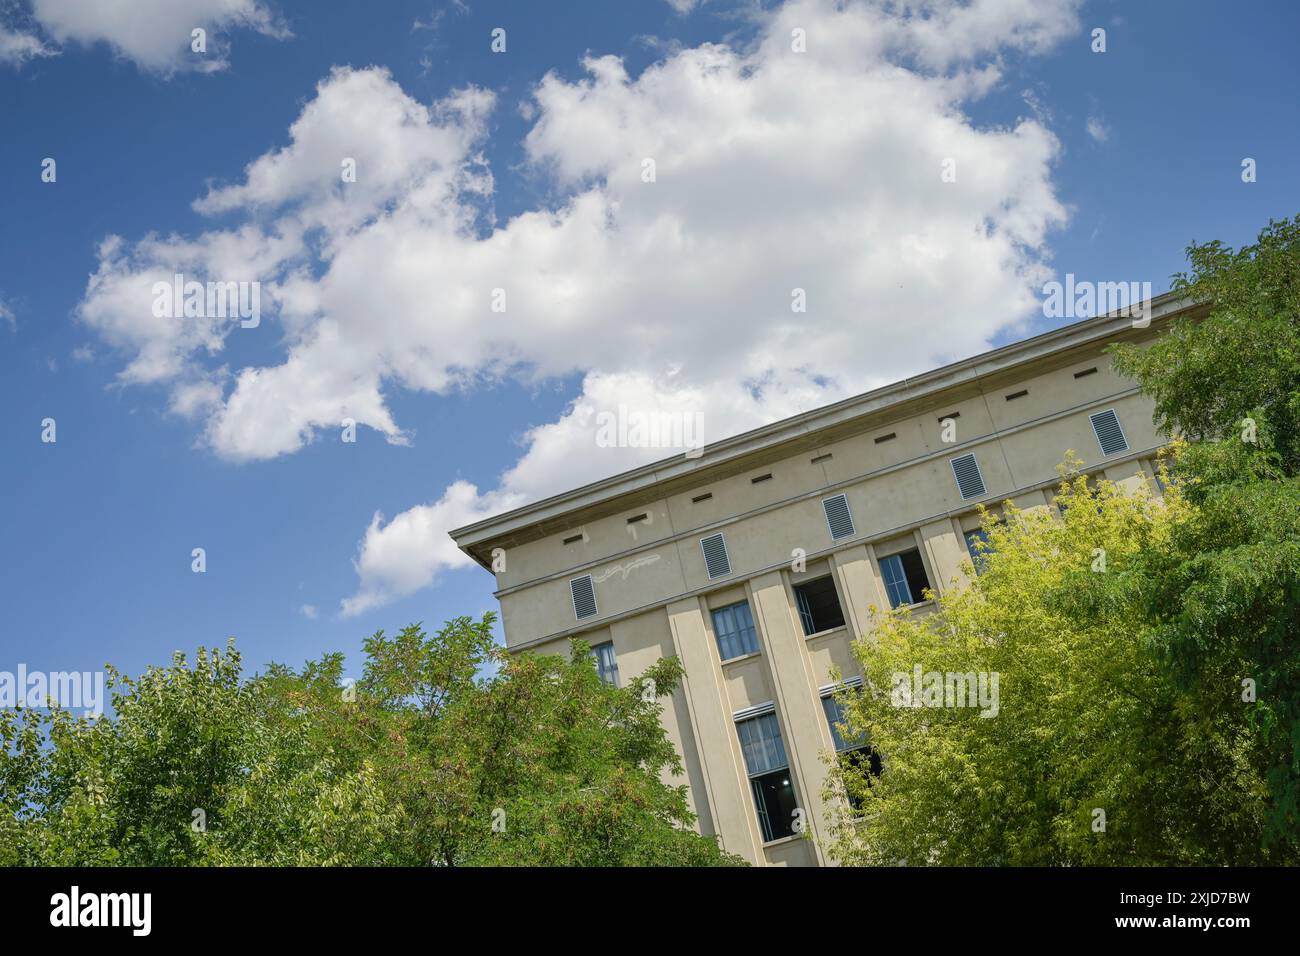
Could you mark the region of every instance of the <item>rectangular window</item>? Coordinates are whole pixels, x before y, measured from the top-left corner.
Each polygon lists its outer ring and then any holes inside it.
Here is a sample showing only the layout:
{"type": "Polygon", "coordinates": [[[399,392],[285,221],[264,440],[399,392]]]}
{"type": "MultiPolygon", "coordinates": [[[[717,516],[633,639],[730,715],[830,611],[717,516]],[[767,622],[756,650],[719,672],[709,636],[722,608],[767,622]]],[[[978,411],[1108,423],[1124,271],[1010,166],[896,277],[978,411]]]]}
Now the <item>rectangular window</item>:
{"type": "Polygon", "coordinates": [[[756,631],[748,603],[743,601],[736,604],[714,610],[712,614],[713,625],[721,659],[725,661],[731,659],[758,652],[759,648],[756,631]]]}
{"type": "Polygon", "coordinates": [[[985,563],[990,552],[987,533],[982,529],[975,529],[964,533],[965,542],[976,572],[982,573],[985,563]]]}
{"type": "Polygon", "coordinates": [[[845,622],[834,582],[833,576],[828,575],[816,580],[795,586],[794,591],[797,606],[804,632],[806,636],[843,626],[845,622]]]}
{"type": "Polygon", "coordinates": [[[923,591],[931,586],[918,548],[880,558],[881,573],[884,579],[890,603],[893,608],[918,603],[924,600],[923,591]]]}
{"type": "Polygon", "coordinates": [[[612,687],[619,687],[617,660],[612,642],[605,642],[591,647],[591,653],[595,660],[598,674],[603,683],[612,687]]]}
{"type": "Polygon", "coordinates": [[[786,754],[775,713],[769,713],[741,721],[736,725],[754,797],[757,815],[764,842],[769,842],[792,835],[794,816],[797,806],[786,754]]]}
{"type": "MultiPolygon", "coordinates": [[[[879,754],[868,742],[865,732],[845,738],[840,728],[846,731],[844,710],[833,694],[822,697],[823,707],[829,724],[836,751],[840,760],[865,769],[869,780],[880,775],[882,764],[879,754]]],[[[855,810],[860,808],[861,800],[859,796],[849,794],[848,799],[850,804],[855,810]]]]}
{"type": "Polygon", "coordinates": [[[836,751],[841,752],[858,749],[867,745],[865,733],[851,735],[846,741],[840,728],[846,723],[844,709],[833,693],[822,698],[823,707],[829,724],[836,751]]]}

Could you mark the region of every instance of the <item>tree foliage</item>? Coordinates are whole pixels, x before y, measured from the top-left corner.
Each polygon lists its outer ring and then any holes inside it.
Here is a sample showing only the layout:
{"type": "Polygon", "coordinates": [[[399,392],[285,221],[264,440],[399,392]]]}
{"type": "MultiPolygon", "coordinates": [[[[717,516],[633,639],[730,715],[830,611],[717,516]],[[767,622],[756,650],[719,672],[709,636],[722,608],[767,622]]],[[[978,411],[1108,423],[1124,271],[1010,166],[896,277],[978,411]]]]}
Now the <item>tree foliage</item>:
{"type": "Polygon", "coordinates": [[[1300,219],[1270,223],[1256,243],[1235,251],[1216,242],[1188,247],[1189,271],[1175,278],[1174,289],[1203,306],[1198,316],[1181,320],[1153,344],[1114,346],[1116,366],[1154,399],[1156,423],[1175,437],[1163,501],[1145,491],[1126,495],[1071,471],[1060,492],[1064,512],[1006,510],[1005,521],[985,520],[992,550],[969,588],[945,597],[931,616],[882,615],[878,636],[856,645],[867,688],[846,702],[850,729],[865,730],[884,757],[884,772],[874,779],[850,763],[834,769],[829,786],[857,797],[858,810],[840,811],[831,853],[850,863],[1051,864],[1235,864],[1300,862],[1300,268],[1300,219]],[[996,718],[968,708],[894,706],[892,676],[919,663],[929,672],[999,671],[1001,706],[996,718]]]}
{"type": "Polygon", "coordinates": [[[1188,248],[1190,270],[1176,278],[1174,289],[1210,308],[1203,321],[1183,321],[1148,349],[1118,348],[1115,363],[1155,399],[1157,421],[1170,431],[1197,439],[1179,457],[1175,472],[1195,510],[1178,526],[1170,549],[1152,554],[1144,567],[1145,616],[1150,626],[1149,638],[1190,699],[1212,699],[1229,679],[1253,681],[1257,702],[1249,711],[1252,730],[1266,754],[1264,772],[1271,795],[1267,837],[1272,846],[1300,847],[1300,216],[1267,225],[1255,244],[1234,250],[1215,242],[1188,248]]]}
{"type": "Polygon", "coordinates": [[[945,597],[935,614],[883,614],[876,634],[855,647],[864,668],[864,691],[846,698],[850,726],[864,731],[885,760],[883,773],[875,779],[848,762],[831,774],[833,787],[847,786],[861,807],[835,820],[833,853],[846,863],[974,865],[1107,865],[1245,863],[1258,859],[1267,796],[1255,772],[1258,748],[1228,684],[1212,708],[1192,707],[1134,627],[1141,619],[1142,597],[1131,578],[1142,553],[1168,547],[1172,530],[1189,508],[1175,493],[1164,501],[1075,474],[1061,486],[1058,499],[1065,511],[1006,509],[1004,521],[986,520],[990,549],[972,586],[945,597]],[[929,674],[998,677],[996,707],[971,706],[971,697],[900,698],[895,689],[918,665],[929,674]]]}
{"type": "Polygon", "coordinates": [[[415,625],[390,638],[380,631],[365,642],[365,672],[355,684],[344,680],[342,655],[328,655],[296,671],[282,665],[245,680],[237,650],[200,650],[192,665],[179,653],[168,668],[152,668],[136,681],[110,670],[114,714],[96,721],[28,711],[0,713],[0,863],[83,865],[725,865],[740,862],[694,831],[685,789],[664,782],[682,766],[659,721],[660,702],[682,676],[676,659],[661,660],[622,689],[600,682],[584,645],[575,641],[572,656],[506,656],[492,641],[492,615],[456,618],[431,636],[415,625]]]}

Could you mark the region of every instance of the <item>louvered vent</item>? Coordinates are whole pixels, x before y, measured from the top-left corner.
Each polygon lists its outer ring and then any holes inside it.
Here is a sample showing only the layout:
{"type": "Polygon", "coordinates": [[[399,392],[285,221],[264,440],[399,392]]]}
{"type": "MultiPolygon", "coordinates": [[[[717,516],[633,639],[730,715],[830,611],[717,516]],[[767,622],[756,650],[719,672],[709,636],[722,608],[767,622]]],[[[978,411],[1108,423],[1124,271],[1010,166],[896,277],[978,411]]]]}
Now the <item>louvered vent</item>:
{"type": "Polygon", "coordinates": [[[974,454],[968,454],[951,460],[951,465],[962,499],[969,499],[983,496],[986,492],[984,481],[974,454]]]}
{"type": "Polygon", "coordinates": [[[700,540],[709,578],[716,578],[729,575],[731,571],[723,533],[719,533],[700,540]]]}
{"type": "Polygon", "coordinates": [[[823,500],[822,502],[830,532],[833,540],[854,536],[855,531],[851,513],[845,495],[841,494],[823,500]]]}
{"type": "Polygon", "coordinates": [[[570,580],[572,599],[576,618],[581,619],[597,615],[597,607],[592,579],[590,574],[570,580]]]}
{"type": "Polygon", "coordinates": [[[1103,454],[1108,456],[1128,449],[1127,441],[1114,410],[1107,410],[1090,416],[1091,422],[1103,454]]]}

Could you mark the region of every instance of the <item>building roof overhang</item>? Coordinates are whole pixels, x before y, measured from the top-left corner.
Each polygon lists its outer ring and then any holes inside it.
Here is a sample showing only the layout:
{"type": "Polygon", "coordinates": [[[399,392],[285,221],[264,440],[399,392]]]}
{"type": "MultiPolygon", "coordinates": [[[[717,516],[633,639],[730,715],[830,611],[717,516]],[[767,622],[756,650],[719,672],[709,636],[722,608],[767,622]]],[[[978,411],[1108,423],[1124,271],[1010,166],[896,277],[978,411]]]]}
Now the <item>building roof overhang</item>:
{"type": "Polygon", "coordinates": [[[1169,293],[1150,299],[1151,326],[1136,326],[1130,313],[1117,313],[1086,319],[706,445],[694,458],[681,453],[473,523],[448,532],[460,549],[488,570],[492,548],[507,548],[573,529],[585,523],[750,470],[770,460],[815,449],[919,412],[929,405],[957,401],[1005,380],[1020,378],[1027,364],[1043,369],[1067,365],[1079,355],[1094,351],[1099,343],[1139,340],[1179,315],[1197,311],[1195,303],[1169,293]]]}

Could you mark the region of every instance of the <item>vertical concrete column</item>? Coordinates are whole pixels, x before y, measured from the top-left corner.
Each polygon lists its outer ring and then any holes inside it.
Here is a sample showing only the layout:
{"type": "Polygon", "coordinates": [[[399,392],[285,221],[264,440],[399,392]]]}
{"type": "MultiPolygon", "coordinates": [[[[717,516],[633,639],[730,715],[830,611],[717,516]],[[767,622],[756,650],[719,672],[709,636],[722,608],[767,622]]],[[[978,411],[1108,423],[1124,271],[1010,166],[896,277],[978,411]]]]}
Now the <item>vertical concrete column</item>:
{"type": "Polygon", "coordinates": [[[704,618],[705,609],[700,598],[696,597],[669,604],[667,610],[675,652],[686,670],[683,683],[692,732],[694,736],[713,824],[725,850],[742,856],[756,864],[763,863],[761,851],[754,838],[746,796],[747,782],[736,760],[736,732],[721,670],[704,618]]]}
{"type": "Polygon", "coordinates": [[[776,696],[776,705],[782,724],[783,740],[794,776],[799,804],[805,811],[805,820],[815,836],[813,848],[818,865],[827,865],[821,844],[829,835],[825,832],[825,803],[822,794],[827,768],[821,761],[821,753],[834,748],[819,697],[801,627],[797,626],[790,594],[782,573],[776,570],[748,581],[754,616],[760,630],[776,696]]]}
{"type": "Polygon", "coordinates": [[[868,546],[864,544],[852,547],[836,553],[832,557],[832,563],[837,579],[837,584],[851,640],[855,640],[868,636],[872,629],[870,606],[884,607],[884,599],[872,563],[868,546]]]}
{"type": "Polygon", "coordinates": [[[941,595],[952,588],[954,578],[960,586],[967,578],[961,569],[962,560],[967,557],[964,539],[958,536],[952,519],[945,519],[922,526],[919,531],[930,567],[935,577],[931,584],[935,591],[941,595]]]}

